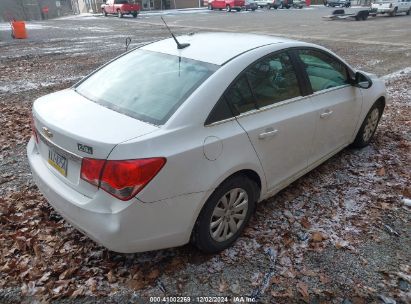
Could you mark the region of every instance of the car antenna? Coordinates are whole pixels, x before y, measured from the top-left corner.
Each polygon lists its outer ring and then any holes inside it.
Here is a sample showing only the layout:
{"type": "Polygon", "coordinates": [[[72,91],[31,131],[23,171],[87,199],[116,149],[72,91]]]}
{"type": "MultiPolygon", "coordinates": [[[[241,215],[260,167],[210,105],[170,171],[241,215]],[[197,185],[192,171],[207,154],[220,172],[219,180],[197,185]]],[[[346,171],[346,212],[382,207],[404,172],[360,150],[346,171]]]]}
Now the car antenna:
{"type": "Polygon", "coordinates": [[[177,45],[178,50],[179,49],[183,49],[189,46],[191,45],[188,43],[179,43],[179,42],[175,36],[171,31],[167,24],[163,18],[164,17],[160,16],[161,19],[164,23],[170,33],[177,45]]]}

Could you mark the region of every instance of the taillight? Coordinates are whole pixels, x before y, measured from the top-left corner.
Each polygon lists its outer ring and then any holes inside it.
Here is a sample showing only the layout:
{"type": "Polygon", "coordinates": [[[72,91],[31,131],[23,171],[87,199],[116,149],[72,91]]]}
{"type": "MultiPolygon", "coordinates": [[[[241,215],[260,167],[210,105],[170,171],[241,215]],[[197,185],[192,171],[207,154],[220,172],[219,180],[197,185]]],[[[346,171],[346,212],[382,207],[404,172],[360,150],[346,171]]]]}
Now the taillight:
{"type": "Polygon", "coordinates": [[[32,132],[32,136],[33,136],[37,144],[38,142],[39,144],[39,140],[37,132],[35,126],[33,115],[31,115],[30,118],[30,123],[32,132]]]}
{"type": "Polygon", "coordinates": [[[101,188],[118,199],[125,201],[131,199],[139,192],[152,180],[165,164],[166,160],[165,158],[155,158],[131,160],[101,160],[84,158],[82,162],[81,171],[81,178],[86,181],[101,188]]]}

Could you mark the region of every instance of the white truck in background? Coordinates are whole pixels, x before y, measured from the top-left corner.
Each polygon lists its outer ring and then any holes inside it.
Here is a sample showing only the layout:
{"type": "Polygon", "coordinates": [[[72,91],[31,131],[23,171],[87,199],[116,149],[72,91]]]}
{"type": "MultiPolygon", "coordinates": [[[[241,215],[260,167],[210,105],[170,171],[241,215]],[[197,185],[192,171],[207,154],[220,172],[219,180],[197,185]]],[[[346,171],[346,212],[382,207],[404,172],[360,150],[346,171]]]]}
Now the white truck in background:
{"type": "Polygon", "coordinates": [[[411,9],[411,0],[377,0],[377,1],[371,4],[371,12],[373,13],[380,14],[384,14],[386,13],[390,15],[388,16],[394,16],[398,14],[399,13],[406,13],[406,15],[410,15],[411,9]]]}

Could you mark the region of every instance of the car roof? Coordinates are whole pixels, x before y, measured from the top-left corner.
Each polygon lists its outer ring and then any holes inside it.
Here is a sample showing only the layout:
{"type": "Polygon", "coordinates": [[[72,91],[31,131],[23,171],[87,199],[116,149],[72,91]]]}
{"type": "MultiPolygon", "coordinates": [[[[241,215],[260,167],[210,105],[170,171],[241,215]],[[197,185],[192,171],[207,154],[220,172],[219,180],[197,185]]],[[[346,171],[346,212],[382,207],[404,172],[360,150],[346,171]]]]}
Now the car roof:
{"type": "Polygon", "coordinates": [[[177,38],[180,43],[190,43],[189,47],[179,50],[173,38],[166,39],[143,46],[141,49],[183,57],[219,65],[222,65],[233,58],[250,50],[267,45],[274,44],[278,44],[288,42],[297,42],[288,39],[265,35],[234,33],[198,33],[189,35],[179,36],[177,38]]]}

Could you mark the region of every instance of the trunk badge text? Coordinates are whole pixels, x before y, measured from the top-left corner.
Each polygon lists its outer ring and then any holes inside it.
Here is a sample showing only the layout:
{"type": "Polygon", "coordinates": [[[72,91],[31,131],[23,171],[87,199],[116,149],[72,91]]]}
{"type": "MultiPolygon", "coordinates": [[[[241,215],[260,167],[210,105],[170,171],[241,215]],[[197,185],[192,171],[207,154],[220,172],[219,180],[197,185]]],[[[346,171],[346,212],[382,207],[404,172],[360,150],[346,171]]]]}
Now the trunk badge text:
{"type": "Polygon", "coordinates": [[[45,136],[50,139],[51,138],[53,137],[53,134],[48,128],[44,127],[42,129],[45,136]]]}
{"type": "Polygon", "coordinates": [[[88,154],[93,154],[93,148],[89,146],[78,143],[77,144],[78,150],[84,152],[88,154]]]}

